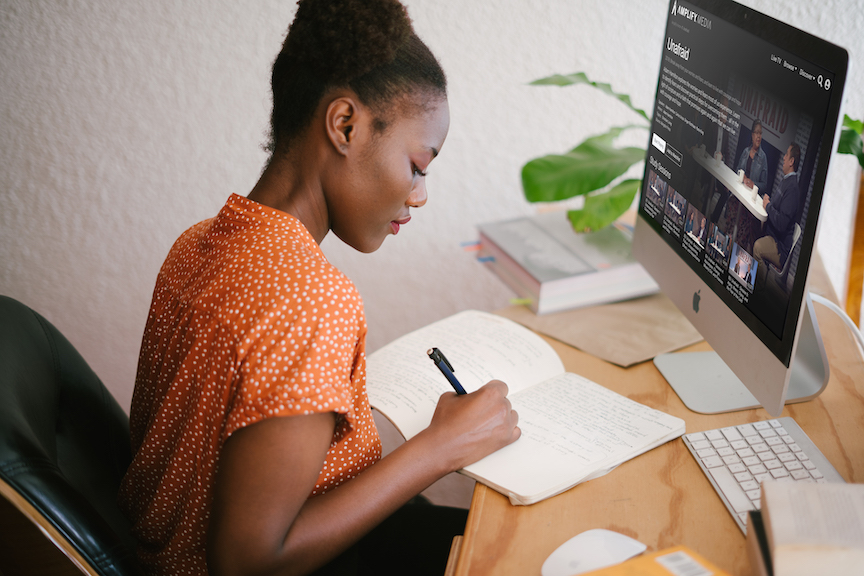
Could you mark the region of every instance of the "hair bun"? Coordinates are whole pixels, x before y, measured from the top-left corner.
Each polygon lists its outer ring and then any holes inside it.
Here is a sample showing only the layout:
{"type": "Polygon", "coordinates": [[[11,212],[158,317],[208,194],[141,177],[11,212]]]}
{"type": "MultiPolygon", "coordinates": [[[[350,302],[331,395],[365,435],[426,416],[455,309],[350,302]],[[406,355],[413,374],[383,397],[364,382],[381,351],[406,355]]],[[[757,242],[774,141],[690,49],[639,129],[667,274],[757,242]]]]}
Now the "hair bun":
{"type": "Polygon", "coordinates": [[[406,8],[397,0],[299,0],[296,14],[286,39],[286,47],[297,61],[312,70],[326,81],[341,79],[346,82],[394,59],[397,49],[407,41],[412,29],[406,8]]]}

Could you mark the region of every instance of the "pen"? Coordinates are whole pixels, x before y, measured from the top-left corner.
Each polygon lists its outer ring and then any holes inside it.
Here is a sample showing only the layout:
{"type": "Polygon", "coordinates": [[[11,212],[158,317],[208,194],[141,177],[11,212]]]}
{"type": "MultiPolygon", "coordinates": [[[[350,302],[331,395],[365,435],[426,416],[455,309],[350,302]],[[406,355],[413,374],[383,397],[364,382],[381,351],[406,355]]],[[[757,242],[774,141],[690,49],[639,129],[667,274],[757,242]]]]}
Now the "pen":
{"type": "Polygon", "coordinates": [[[450,363],[439,349],[434,347],[427,351],[429,357],[447,379],[458,394],[463,395],[467,393],[453,373],[455,371],[450,363]]]}

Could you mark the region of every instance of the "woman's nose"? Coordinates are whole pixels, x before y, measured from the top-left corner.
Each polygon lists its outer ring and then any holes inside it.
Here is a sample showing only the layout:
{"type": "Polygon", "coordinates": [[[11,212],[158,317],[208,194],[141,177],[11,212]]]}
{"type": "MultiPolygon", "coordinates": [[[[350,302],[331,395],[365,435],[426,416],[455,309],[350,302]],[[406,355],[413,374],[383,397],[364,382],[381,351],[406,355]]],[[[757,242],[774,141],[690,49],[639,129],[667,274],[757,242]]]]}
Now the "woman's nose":
{"type": "Polygon", "coordinates": [[[407,204],[412,207],[418,208],[424,206],[427,201],[428,197],[426,189],[425,179],[419,182],[413,189],[407,200],[407,204]]]}

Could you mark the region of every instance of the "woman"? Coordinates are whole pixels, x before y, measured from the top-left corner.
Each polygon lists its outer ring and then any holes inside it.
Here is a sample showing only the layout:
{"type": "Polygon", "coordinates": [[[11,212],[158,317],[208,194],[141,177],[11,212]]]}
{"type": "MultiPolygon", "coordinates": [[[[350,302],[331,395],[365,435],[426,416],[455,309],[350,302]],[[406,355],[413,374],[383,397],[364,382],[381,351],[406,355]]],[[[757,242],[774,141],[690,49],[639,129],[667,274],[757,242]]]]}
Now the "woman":
{"type": "MultiPolygon", "coordinates": [[[[735,172],[744,171],[743,184],[748,188],[752,189],[755,184],[761,193],[767,192],[767,157],[761,146],[763,131],[763,125],[759,119],[754,119],[751,132],[751,145],[745,148],[742,152],[735,167],[735,172]]],[[[718,222],[724,207],[729,198],[730,192],[724,188],[712,214],[712,222],[718,222]]]]}
{"type": "Polygon", "coordinates": [[[302,0],[273,70],[272,157],[248,198],[232,195],[218,215],[189,229],[174,245],[159,273],[141,350],[130,419],[134,458],[121,488],[120,504],[133,523],[142,562],[151,574],[300,574],[323,568],[333,573],[442,572],[450,539],[464,527],[465,512],[403,506],[432,482],[518,439],[520,432],[503,383],[494,381],[468,396],[442,395],[430,427],[384,458],[365,392],[365,319],[361,300],[353,284],[325,259],[318,246],[330,230],[360,252],[372,252],[410,220],[410,210],[426,204],[425,172],[443,145],[449,126],[445,76],[436,59],[413,31],[405,9],[395,0],[302,0]],[[421,543],[440,541],[433,565],[421,543]],[[421,534],[420,527],[450,524],[450,529],[421,534]],[[383,541],[387,554],[373,547],[383,541]]]}
{"type": "Polygon", "coordinates": [[[743,182],[747,187],[752,189],[755,184],[761,192],[766,193],[767,181],[767,157],[761,146],[763,131],[763,127],[760,119],[755,119],[752,126],[751,137],[751,145],[743,150],[736,165],[736,172],[744,170],[744,178],[743,182]]]}

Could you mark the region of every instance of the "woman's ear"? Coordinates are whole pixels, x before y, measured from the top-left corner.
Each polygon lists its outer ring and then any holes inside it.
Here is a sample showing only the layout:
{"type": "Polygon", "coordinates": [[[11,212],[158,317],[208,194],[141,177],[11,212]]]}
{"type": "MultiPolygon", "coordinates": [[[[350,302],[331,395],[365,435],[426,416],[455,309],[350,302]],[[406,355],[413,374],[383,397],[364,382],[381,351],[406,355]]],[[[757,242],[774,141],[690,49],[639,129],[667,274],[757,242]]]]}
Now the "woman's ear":
{"type": "Polygon", "coordinates": [[[325,113],[325,122],[328,138],[338,153],[345,154],[356,139],[359,120],[362,112],[355,100],[349,97],[340,97],[333,100],[328,106],[325,113]]]}

